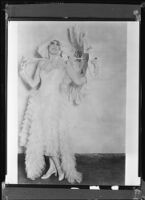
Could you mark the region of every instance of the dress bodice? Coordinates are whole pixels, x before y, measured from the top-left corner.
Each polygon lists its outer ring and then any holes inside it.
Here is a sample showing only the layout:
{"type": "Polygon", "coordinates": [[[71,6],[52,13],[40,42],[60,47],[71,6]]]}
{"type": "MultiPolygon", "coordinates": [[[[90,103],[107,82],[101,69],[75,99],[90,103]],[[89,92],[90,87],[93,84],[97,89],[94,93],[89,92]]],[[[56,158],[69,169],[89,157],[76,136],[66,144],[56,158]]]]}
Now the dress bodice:
{"type": "Polygon", "coordinates": [[[65,67],[61,59],[56,62],[52,63],[48,62],[43,64],[46,65],[46,64],[49,66],[44,66],[40,71],[40,78],[41,80],[40,87],[39,89],[41,94],[45,96],[48,94],[58,92],[59,88],[60,90],[60,85],[63,84],[63,83],[66,78],[65,67]]]}

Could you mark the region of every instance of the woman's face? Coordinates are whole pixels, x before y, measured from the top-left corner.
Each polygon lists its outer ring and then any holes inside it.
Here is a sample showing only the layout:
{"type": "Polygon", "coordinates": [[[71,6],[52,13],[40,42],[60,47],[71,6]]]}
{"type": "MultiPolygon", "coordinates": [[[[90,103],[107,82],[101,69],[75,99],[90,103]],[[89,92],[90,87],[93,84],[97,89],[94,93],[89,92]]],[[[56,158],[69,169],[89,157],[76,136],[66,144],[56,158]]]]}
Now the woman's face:
{"type": "Polygon", "coordinates": [[[53,55],[58,55],[60,52],[60,45],[59,41],[55,40],[53,40],[50,44],[48,48],[49,53],[53,55]]]}

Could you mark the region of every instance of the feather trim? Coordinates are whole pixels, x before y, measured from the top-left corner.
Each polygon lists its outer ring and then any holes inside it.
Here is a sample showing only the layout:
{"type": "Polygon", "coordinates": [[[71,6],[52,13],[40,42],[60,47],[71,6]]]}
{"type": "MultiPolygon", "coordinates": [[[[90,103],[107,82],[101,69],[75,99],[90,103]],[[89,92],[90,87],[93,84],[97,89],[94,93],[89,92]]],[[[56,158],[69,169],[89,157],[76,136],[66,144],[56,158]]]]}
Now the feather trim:
{"type": "Polygon", "coordinates": [[[31,97],[28,98],[28,104],[27,102],[26,109],[24,114],[24,118],[21,126],[20,136],[19,134],[20,140],[20,146],[26,146],[27,141],[29,133],[29,131],[31,124],[33,111],[32,108],[32,104],[31,97]]]}
{"type": "Polygon", "coordinates": [[[35,124],[34,121],[30,129],[30,135],[28,141],[26,150],[25,163],[26,167],[27,177],[33,180],[37,178],[41,175],[43,170],[45,166],[44,154],[43,139],[41,132],[42,134],[42,132],[39,121],[36,121],[40,119],[36,118],[35,120],[35,124]]]}
{"type": "Polygon", "coordinates": [[[69,121],[69,102],[63,100],[62,104],[61,105],[61,109],[62,111],[59,126],[59,138],[60,146],[61,162],[61,166],[65,174],[65,178],[72,184],[76,182],[80,183],[82,181],[82,177],[81,173],[78,172],[76,168],[76,160],[71,143],[69,136],[69,126],[70,128],[69,121]]]}

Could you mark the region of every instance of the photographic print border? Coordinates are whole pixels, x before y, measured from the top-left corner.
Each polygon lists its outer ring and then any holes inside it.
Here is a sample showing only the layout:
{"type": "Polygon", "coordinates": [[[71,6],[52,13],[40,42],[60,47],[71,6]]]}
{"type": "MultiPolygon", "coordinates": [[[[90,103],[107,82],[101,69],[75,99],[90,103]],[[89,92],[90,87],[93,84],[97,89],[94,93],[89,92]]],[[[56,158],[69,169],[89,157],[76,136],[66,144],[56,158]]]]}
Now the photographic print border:
{"type": "MultiPolygon", "coordinates": [[[[138,123],[136,123],[138,120],[138,95],[133,95],[138,93],[139,84],[138,80],[139,74],[139,69],[135,66],[139,66],[139,55],[137,56],[139,49],[139,22],[127,22],[128,26],[127,33],[127,86],[126,119],[126,149],[125,154],[126,152],[125,177],[125,185],[139,185],[140,181],[133,176],[135,173],[137,178],[138,174],[138,134],[136,134],[138,131],[138,123]],[[129,48],[132,47],[131,43],[135,43],[135,52],[129,48]],[[131,136],[131,141],[130,139],[131,136]]],[[[18,85],[17,67],[13,67],[17,65],[17,22],[10,22],[8,30],[8,89],[8,105],[8,138],[7,142],[8,148],[8,175],[6,181],[8,183],[18,184],[17,176],[18,178],[18,156],[17,158],[18,147],[16,148],[18,141],[17,129],[18,125],[18,115],[17,117],[18,110],[18,106],[17,108],[18,102],[17,95],[18,93],[17,88],[18,90],[17,83],[18,85]],[[10,133],[13,129],[13,134],[10,133]]]]}

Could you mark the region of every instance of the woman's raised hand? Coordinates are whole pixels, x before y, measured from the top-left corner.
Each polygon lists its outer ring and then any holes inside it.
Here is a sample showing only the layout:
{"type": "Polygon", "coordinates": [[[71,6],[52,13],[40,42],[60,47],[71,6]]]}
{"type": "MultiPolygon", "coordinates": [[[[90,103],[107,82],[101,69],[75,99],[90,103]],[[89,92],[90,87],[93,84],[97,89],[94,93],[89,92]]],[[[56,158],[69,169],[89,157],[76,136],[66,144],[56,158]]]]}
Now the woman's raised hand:
{"type": "Polygon", "coordinates": [[[97,65],[98,63],[98,58],[96,57],[91,60],[91,64],[97,65]]]}
{"type": "Polygon", "coordinates": [[[90,61],[93,66],[93,72],[96,77],[99,73],[99,65],[100,67],[98,60],[98,58],[96,57],[94,58],[90,61]]]}

